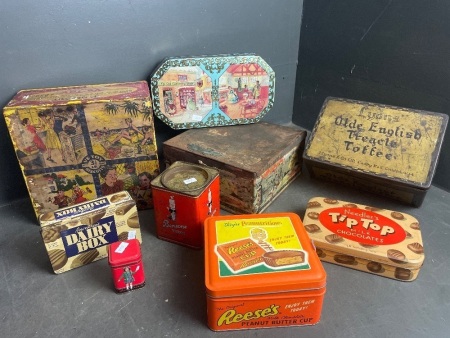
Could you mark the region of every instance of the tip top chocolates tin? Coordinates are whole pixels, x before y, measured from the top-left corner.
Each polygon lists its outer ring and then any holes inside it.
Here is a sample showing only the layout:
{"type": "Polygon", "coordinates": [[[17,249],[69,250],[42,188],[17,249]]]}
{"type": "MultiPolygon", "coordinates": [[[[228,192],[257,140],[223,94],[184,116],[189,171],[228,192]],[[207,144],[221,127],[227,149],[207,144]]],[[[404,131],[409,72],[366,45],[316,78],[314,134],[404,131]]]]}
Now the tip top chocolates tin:
{"type": "Polygon", "coordinates": [[[362,271],[403,281],[411,281],[415,280],[424,261],[424,251],[419,223],[417,219],[406,213],[341,201],[329,198],[315,197],[308,202],[307,209],[303,220],[306,230],[313,241],[317,252],[321,260],[362,271]]]}
{"type": "Polygon", "coordinates": [[[326,289],[326,274],[298,216],[291,213],[274,213],[259,215],[239,215],[210,217],[205,222],[205,278],[207,302],[208,326],[215,331],[220,331],[308,325],[316,324],[320,319],[323,301],[326,289]]]}
{"type": "Polygon", "coordinates": [[[448,120],[448,115],[347,99],[328,97],[325,101],[305,149],[304,161],[312,177],[349,185],[357,189],[388,197],[417,207],[421,205],[431,184],[448,120]]]}
{"type": "Polygon", "coordinates": [[[219,174],[218,170],[202,165],[198,165],[176,161],[160,175],[151,182],[152,192],[154,195],[154,211],[157,235],[162,239],[198,249],[203,247],[203,222],[207,217],[220,214],[220,197],[219,174]]]}

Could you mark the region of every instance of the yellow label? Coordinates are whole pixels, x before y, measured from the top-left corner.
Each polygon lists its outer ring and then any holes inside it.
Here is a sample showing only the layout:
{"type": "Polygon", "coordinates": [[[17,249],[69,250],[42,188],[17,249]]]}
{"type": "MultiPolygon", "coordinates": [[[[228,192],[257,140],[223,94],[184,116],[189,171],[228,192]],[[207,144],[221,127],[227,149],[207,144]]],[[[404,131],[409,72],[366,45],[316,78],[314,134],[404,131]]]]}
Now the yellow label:
{"type": "Polygon", "coordinates": [[[310,145],[306,152],[307,156],[323,161],[337,164],[358,170],[419,183],[426,183],[429,174],[444,118],[437,114],[424,113],[395,107],[389,107],[361,102],[333,99],[328,101],[314,130],[310,145]]]}
{"type": "Polygon", "coordinates": [[[289,216],[270,218],[232,219],[215,222],[216,229],[217,243],[215,249],[218,259],[220,274],[222,277],[238,274],[255,274],[271,272],[304,269],[309,269],[308,256],[304,250],[289,216]]]}

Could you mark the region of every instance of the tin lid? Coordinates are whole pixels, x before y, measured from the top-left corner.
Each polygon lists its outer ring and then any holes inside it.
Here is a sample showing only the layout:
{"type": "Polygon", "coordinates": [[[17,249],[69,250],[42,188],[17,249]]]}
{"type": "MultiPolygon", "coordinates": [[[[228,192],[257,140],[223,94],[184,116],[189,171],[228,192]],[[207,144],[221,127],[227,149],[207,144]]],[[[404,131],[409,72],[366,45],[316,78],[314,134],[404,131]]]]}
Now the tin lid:
{"type": "Polygon", "coordinates": [[[329,97],[325,101],[305,149],[304,159],[319,161],[329,165],[354,171],[378,178],[385,178],[420,189],[426,189],[430,187],[435,170],[448,120],[448,116],[444,114],[339,98],[329,97]]]}
{"type": "Polygon", "coordinates": [[[337,253],[377,262],[396,267],[412,269],[420,268],[424,260],[424,253],[420,225],[417,219],[406,213],[373,207],[355,203],[351,203],[330,198],[316,197],[309,200],[303,220],[305,228],[317,248],[328,250],[337,253]]]}
{"type": "Polygon", "coordinates": [[[185,129],[254,123],[260,121],[263,117],[273,106],[275,90],[275,74],[272,68],[259,56],[253,54],[195,56],[191,57],[173,57],[165,59],[152,75],[150,79],[151,93],[153,99],[155,115],[173,129],[185,129]]]}
{"type": "Polygon", "coordinates": [[[125,265],[137,263],[141,258],[141,253],[140,244],[137,239],[130,239],[128,240],[115,242],[109,245],[108,252],[108,259],[110,267],[116,267],[125,265]]]}
{"type": "Polygon", "coordinates": [[[205,282],[208,295],[212,297],[225,297],[320,289],[324,288],[326,284],[326,273],[303,227],[298,215],[291,213],[271,213],[273,214],[215,216],[205,220],[205,282]]]}
{"type": "Polygon", "coordinates": [[[160,175],[151,182],[153,187],[165,188],[173,191],[195,196],[199,195],[211,182],[214,178],[218,176],[218,170],[202,165],[198,165],[180,161],[176,161],[160,175]]]}

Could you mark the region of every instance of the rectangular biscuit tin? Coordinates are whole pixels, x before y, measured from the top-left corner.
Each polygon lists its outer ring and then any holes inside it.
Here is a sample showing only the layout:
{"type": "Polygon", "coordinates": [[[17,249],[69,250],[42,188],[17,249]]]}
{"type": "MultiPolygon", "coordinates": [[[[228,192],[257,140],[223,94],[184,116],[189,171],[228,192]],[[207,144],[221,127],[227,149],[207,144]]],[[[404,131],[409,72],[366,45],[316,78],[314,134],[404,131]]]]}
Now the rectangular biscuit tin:
{"type": "Polygon", "coordinates": [[[421,205],[431,185],[449,116],[443,114],[346,99],[330,97],[326,99],[306,146],[304,157],[305,164],[312,177],[349,185],[356,189],[366,191],[394,199],[417,207],[421,205]]]}
{"type": "Polygon", "coordinates": [[[175,57],[164,60],[151,77],[150,82],[155,115],[165,123],[174,129],[184,129],[241,124],[254,123],[260,121],[273,105],[275,90],[275,74],[271,67],[259,56],[251,54],[241,55],[220,55],[189,57],[175,57]]]}
{"type": "Polygon", "coordinates": [[[233,213],[260,213],[301,173],[302,159],[306,132],[295,128],[261,122],[255,124],[209,128],[188,130],[175,137],[170,139],[163,143],[163,155],[165,162],[170,164],[176,161],[183,161],[193,163],[201,163],[218,169],[220,173],[220,190],[221,208],[233,213]]]}
{"type": "Polygon", "coordinates": [[[425,257],[419,221],[407,213],[377,208],[360,204],[347,202],[329,198],[316,197],[309,200],[303,221],[305,228],[314,244],[320,260],[402,281],[412,281],[416,279],[423,264],[425,257]]]}
{"type": "Polygon", "coordinates": [[[36,215],[55,210],[123,190],[128,190],[135,200],[139,209],[152,208],[151,190],[148,182],[159,174],[159,169],[149,89],[145,81],[134,82],[22,90],[4,107],[4,116],[36,215]]]}
{"type": "Polygon", "coordinates": [[[313,325],[319,322],[326,288],[326,274],[298,216],[292,213],[274,213],[258,215],[237,215],[210,217],[205,222],[205,278],[207,305],[207,324],[211,330],[220,331],[308,325],[313,325]]]}
{"type": "Polygon", "coordinates": [[[136,238],[112,243],[108,247],[108,262],[110,266],[115,290],[120,293],[140,288],[145,285],[145,276],[140,243],[136,238]]]}
{"type": "Polygon", "coordinates": [[[220,192],[219,173],[216,169],[201,165],[176,161],[160,175],[151,182],[153,197],[154,195],[154,212],[157,236],[161,239],[198,249],[203,248],[203,222],[208,217],[216,215],[220,215],[220,192]]]}
{"type": "Polygon", "coordinates": [[[54,272],[59,274],[104,258],[108,255],[107,248],[109,244],[130,239],[137,239],[142,242],[138,213],[135,202],[127,191],[117,193],[40,215],[41,234],[54,272]]]}

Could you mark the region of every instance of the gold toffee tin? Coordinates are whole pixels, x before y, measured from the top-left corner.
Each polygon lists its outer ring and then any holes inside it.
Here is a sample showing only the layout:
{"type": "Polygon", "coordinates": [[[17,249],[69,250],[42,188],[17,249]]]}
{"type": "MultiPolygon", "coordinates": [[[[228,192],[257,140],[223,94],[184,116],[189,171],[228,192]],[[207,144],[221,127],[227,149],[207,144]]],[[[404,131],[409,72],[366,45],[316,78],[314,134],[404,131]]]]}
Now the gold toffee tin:
{"type": "Polygon", "coordinates": [[[411,215],[401,212],[384,209],[322,197],[316,197],[309,200],[303,221],[305,229],[316,247],[316,251],[321,260],[343,266],[402,281],[411,281],[415,280],[424,261],[424,251],[419,221],[411,215]]]}
{"type": "Polygon", "coordinates": [[[325,101],[305,149],[304,158],[305,164],[312,177],[349,185],[355,188],[398,200],[414,206],[420,206],[431,184],[448,120],[448,115],[366,102],[329,97],[325,101]]]}

